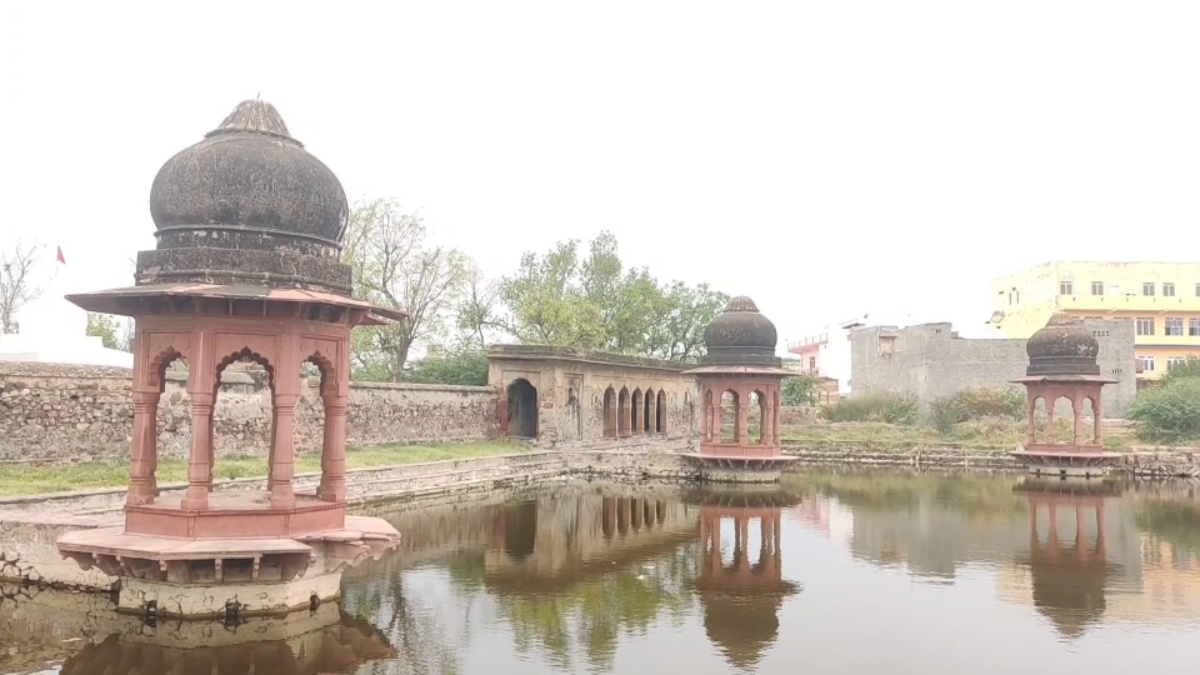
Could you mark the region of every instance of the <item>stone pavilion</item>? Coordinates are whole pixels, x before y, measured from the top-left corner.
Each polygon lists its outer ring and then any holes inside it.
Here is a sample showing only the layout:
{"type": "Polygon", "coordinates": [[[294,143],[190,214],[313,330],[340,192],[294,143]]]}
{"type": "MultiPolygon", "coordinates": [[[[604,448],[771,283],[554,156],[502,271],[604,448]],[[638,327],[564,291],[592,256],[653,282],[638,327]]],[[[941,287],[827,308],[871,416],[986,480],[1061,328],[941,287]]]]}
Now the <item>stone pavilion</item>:
{"type": "Polygon", "coordinates": [[[274,106],[254,99],[239,104],[217,128],[167,161],[156,175],[149,200],[158,246],[138,254],[134,286],[67,297],[84,310],[134,317],[136,325],[132,392],[134,412],[128,489],[123,526],[69,532],[58,541],[59,551],[86,569],[95,566],[121,579],[119,609],[187,617],[233,612],[250,615],[314,606],[339,594],[341,571],[398,544],[400,534],[384,520],[346,514],[345,448],[351,330],[358,325],[405,319],[403,315],[351,299],[351,269],[339,259],[350,206],[335,174],[294,139],[274,106]],[[259,363],[267,374],[273,404],[267,490],[213,490],[213,410],[222,371],[235,362],[259,363]],[[186,363],[192,427],[186,491],[179,497],[161,496],[157,488],[157,410],[168,366],[179,359],[186,363]],[[324,424],[320,485],[312,495],[294,491],[294,415],[306,363],[319,372],[324,424]]]}
{"type": "Polygon", "coordinates": [[[718,482],[778,482],[783,466],[794,459],[782,455],[780,435],[780,408],[782,381],[793,374],[782,367],[782,360],[776,354],[778,338],[775,325],[762,314],[750,297],[740,296],[730,300],[725,310],[710,323],[705,332],[706,353],[698,367],[685,372],[696,378],[701,406],[699,452],[683,456],[699,466],[703,479],[718,482]],[[757,426],[751,423],[752,408],[757,408],[757,426]]]}
{"type": "Polygon", "coordinates": [[[1107,467],[1121,455],[1104,451],[1102,434],[1103,386],[1117,381],[1102,376],[1097,361],[1099,347],[1096,337],[1077,320],[1064,313],[1052,315],[1046,326],[1032,335],[1026,345],[1029,361],[1025,377],[1013,381],[1024,385],[1027,393],[1027,429],[1024,448],[1013,454],[1035,474],[1061,477],[1094,477],[1103,475],[1107,467]],[[1072,421],[1070,440],[1059,441],[1055,413],[1056,403],[1063,398],[1071,405],[1072,421]],[[1086,409],[1090,404],[1092,416],[1090,431],[1086,422],[1086,409]],[[1039,420],[1039,406],[1044,412],[1044,418],[1039,420]]]}

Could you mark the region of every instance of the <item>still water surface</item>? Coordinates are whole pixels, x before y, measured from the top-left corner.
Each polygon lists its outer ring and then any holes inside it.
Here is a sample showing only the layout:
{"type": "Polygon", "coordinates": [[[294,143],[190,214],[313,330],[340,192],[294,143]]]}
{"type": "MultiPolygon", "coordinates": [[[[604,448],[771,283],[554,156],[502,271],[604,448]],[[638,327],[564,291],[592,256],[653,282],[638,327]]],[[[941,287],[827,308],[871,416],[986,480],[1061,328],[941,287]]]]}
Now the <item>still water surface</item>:
{"type": "MultiPolygon", "coordinates": [[[[0,672],[27,672],[36,659],[59,659],[67,675],[135,672],[436,674],[639,673],[924,673],[1129,673],[1151,669],[1192,670],[1200,658],[1200,504],[1191,485],[1108,484],[1083,487],[1011,477],[949,477],[853,473],[791,475],[780,487],[751,490],[707,490],[572,483],[545,490],[383,514],[405,535],[402,551],[347,573],[334,627],[288,643],[196,649],[194,644],[257,628],[252,624],[185,636],[160,625],[154,637],[110,636],[76,612],[53,612],[75,600],[48,593],[0,603],[0,645],[0,672]]],[[[102,616],[98,604],[82,614],[102,616]]]]}

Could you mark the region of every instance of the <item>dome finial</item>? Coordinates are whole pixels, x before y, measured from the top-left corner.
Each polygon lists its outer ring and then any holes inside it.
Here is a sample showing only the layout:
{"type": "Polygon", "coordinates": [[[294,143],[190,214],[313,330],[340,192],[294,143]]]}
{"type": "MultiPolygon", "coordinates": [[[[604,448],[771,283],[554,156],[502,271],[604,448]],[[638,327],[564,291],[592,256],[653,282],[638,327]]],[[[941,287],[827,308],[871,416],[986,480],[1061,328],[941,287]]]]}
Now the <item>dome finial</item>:
{"type": "Polygon", "coordinates": [[[1042,375],[1051,376],[1099,375],[1100,371],[1097,360],[1100,345],[1090,330],[1086,328],[1078,318],[1059,311],[1050,317],[1045,327],[1034,333],[1027,342],[1026,347],[1029,362],[1026,372],[1028,376],[1042,375]]]}

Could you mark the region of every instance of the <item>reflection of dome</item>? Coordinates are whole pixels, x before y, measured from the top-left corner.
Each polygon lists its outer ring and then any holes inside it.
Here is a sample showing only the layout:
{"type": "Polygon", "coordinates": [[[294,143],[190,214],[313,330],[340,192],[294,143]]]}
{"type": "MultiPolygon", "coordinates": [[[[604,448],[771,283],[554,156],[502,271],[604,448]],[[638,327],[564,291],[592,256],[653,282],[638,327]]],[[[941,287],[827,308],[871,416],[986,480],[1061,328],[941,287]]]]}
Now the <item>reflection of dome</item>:
{"type": "MultiPolygon", "coordinates": [[[[1030,563],[1032,578],[1032,596],[1035,607],[1055,624],[1060,633],[1069,637],[1078,637],[1092,624],[1099,620],[1106,609],[1105,588],[1107,573],[1105,562],[1101,560],[1091,564],[1080,565],[1067,561],[1046,561],[1043,554],[1032,556],[1030,563]]],[[[1076,553],[1072,547],[1062,550],[1063,558],[1073,557],[1076,553]]]]}
{"type": "Polygon", "coordinates": [[[1095,336],[1077,320],[1065,314],[1057,313],[1051,317],[1046,326],[1033,334],[1027,342],[1026,349],[1029,360],[1027,375],[1100,375],[1097,361],[1099,346],[1095,336]]]}
{"type": "Polygon", "coordinates": [[[780,361],[775,355],[778,340],[777,329],[771,321],[760,313],[754,302],[749,297],[739,296],[730,300],[723,312],[708,325],[705,332],[706,355],[702,362],[707,365],[779,365],[780,361]]]}
{"type": "Polygon", "coordinates": [[[713,592],[704,592],[700,599],[704,609],[704,622],[707,636],[724,654],[732,664],[744,669],[752,669],[778,637],[779,622],[777,614],[782,603],[782,596],[767,597],[759,596],[736,596],[713,592]]]}

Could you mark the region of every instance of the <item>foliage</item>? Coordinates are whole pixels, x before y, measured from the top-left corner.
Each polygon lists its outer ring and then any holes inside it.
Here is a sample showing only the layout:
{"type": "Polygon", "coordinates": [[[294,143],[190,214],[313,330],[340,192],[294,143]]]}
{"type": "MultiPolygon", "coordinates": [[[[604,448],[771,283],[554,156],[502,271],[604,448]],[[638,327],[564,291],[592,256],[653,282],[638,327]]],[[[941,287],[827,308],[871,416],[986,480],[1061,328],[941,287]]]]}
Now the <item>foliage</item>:
{"type": "Polygon", "coordinates": [[[703,331],[727,303],[728,297],[702,284],[693,288],[677,280],[664,286],[644,268],[626,268],[619,257],[617,240],[610,232],[603,232],[590,242],[585,256],[578,240],[562,241],[542,256],[529,252],[523,256],[517,271],[499,282],[499,296],[511,313],[504,327],[523,342],[603,350],[677,360],[692,360],[703,354],[703,331]]]}
{"type": "Polygon", "coordinates": [[[832,422],[878,422],[907,425],[916,424],[918,417],[918,403],[915,397],[899,394],[883,393],[851,397],[836,404],[822,407],[820,414],[822,418],[832,422]]]}
{"type": "Polygon", "coordinates": [[[452,309],[458,305],[467,277],[467,259],[456,250],[429,245],[423,219],[417,213],[403,213],[395,200],[382,198],[358,203],[350,215],[344,247],[345,261],[352,267],[357,284],[356,296],[376,304],[405,312],[408,320],[387,325],[356,330],[352,350],[357,378],[400,380],[413,345],[440,334],[448,323],[452,309]]]}
{"type": "Polygon", "coordinates": [[[488,361],[486,352],[479,349],[457,351],[441,356],[423,358],[413,363],[404,375],[404,382],[473,386],[485,386],[488,380],[488,361]]]}
{"type": "Polygon", "coordinates": [[[1200,378],[1200,357],[1189,355],[1181,362],[1169,366],[1167,371],[1162,377],[1159,382],[1160,385],[1166,385],[1179,380],[1200,378]]]}
{"type": "Polygon", "coordinates": [[[787,406],[815,405],[817,401],[817,380],[814,376],[807,374],[801,374],[785,379],[783,385],[781,395],[781,404],[787,406]]]}
{"type": "MultiPolygon", "coordinates": [[[[128,485],[128,462],[115,461],[111,462],[97,461],[66,465],[10,463],[0,465],[0,496],[26,495],[96,488],[116,487],[128,485]]],[[[529,451],[529,445],[500,441],[482,441],[466,443],[443,443],[419,445],[390,445],[359,449],[347,449],[346,468],[368,468],[515,454],[529,451]]],[[[213,477],[218,480],[267,476],[267,457],[247,457],[225,456],[217,459],[213,477]]],[[[161,459],[155,471],[159,485],[186,483],[187,478],[187,460],[161,459]]],[[[320,471],[320,453],[296,456],[296,473],[320,471]]]]}
{"type": "Polygon", "coordinates": [[[132,324],[127,321],[123,321],[111,315],[88,312],[87,317],[87,325],[85,334],[89,336],[100,337],[102,345],[106,348],[128,352],[132,352],[132,324]]]}
{"type": "Polygon", "coordinates": [[[1147,389],[1139,393],[1128,416],[1133,421],[1138,438],[1145,441],[1159,443],[1180,443],[1200,438],[1200,377],[1177,377],[1165,384],[1147,389]]]}
{"type": "Polygon", "coordinates": [[[17,331],[16,317],[21,308],[41,294],[42,288],[34,282],[34,277],[37,266],[37,255],[38,247],[31,245],[26,246],[18,240],[10,248],[0,251],[0,333],[9,333],[17,331]]]}
{"type": "Polygon", "coordinates": [[[1026,415],[1026,398],[1020,391],[1009,388],[976,387],[964,389],[950,395],[935,399],[930,404],[929,422],[941,433],[950,434],[956,425],[963,422],[988,418],[1024,419],[1026,415]]]}

